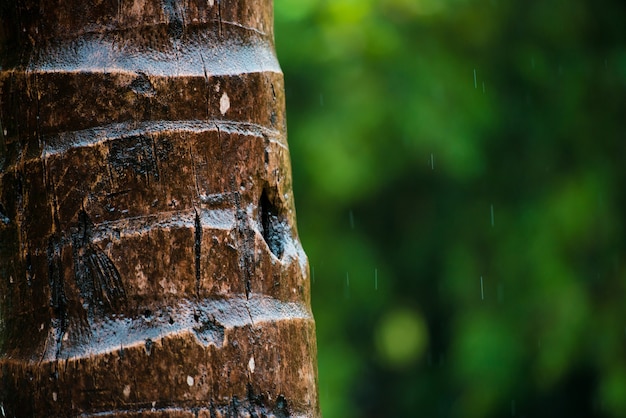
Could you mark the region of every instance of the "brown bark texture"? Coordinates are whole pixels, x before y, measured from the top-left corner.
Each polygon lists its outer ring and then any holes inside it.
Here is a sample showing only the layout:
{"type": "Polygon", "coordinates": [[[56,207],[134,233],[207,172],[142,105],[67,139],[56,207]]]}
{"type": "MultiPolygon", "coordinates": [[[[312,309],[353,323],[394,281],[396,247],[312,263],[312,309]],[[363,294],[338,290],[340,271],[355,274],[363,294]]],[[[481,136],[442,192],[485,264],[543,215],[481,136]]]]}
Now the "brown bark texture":
{"type": "Polygon", "coordinates": [[[274,53],[272,0],[1,0],[0,5],[0,353],[0,417],[141,417],[251,417],[318,416],[315,332],[310,306],[308,263],[297,236],[285,123],[283,77],[274,53]]]}

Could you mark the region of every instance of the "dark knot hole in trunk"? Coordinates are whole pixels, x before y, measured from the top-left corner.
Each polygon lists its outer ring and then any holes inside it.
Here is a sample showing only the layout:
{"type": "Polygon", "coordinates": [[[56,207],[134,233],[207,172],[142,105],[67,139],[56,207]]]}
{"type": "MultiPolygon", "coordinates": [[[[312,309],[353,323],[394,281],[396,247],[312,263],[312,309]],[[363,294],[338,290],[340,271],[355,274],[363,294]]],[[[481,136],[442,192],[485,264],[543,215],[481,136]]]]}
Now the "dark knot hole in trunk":
{"type": "Polygon", "coordinates": [[[284,238],[285,228],[285,223],[282,218],[279,208],[274,204],[266,188],[264,188],[258,205],[259,217],[259,224],[262,235],[271,252],[279,259],[282,257],[284,250],[285,242],[284,238]]]}

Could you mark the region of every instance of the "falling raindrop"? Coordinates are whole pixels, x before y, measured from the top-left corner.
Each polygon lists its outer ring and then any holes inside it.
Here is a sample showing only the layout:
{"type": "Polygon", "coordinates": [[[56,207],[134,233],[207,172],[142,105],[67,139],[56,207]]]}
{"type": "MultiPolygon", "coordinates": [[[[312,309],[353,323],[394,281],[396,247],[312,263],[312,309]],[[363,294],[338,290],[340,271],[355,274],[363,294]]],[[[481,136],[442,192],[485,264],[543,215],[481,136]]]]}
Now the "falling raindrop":
{"type": "Polygon", "coordinates": [[[350,210],[349,213],[349,220],[351,229],[354,229],[354,216],[352,210],[350,210]]]}
{"type": "Polygon", "coordinates": [[[473,72],[474,78],[474,85],[476,89],[478,88],[477,83],[477,75],[476,70],[475,68],[473,72]]]}
{"type": "Polygon", "coordinates": [[[483,278],[484,277],[480,276],[480,280],[481,294],[481,299],[484,300],[484,291],[483,278]]]}
{"type": "Polygon", "coordinates": [[[491,225],[493,228],[495,224],[494,211],[494,207],[492,203],[490,208],[491,220],[491,225]]]}
{"type": "Polygon", "coordinates": [[[431,170],[434,170],[434,163],[435,165],[434,159],[434,155],[432,152],[430,156],[431,170]]]}

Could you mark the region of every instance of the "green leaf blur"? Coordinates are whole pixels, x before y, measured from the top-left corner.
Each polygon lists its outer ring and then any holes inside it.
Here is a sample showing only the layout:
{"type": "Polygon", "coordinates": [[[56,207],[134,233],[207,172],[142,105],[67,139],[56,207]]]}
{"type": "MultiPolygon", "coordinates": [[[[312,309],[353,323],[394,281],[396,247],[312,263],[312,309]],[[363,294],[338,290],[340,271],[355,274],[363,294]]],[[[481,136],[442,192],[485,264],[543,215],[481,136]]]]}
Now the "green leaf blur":
{"type": "Polygon", "coordinates": [[[529,2],[506,0],[275,0],[277,53],[285,74],[289,132],[299,229],[312,269],[312,300],[318,335],[320,400],[324,418],[377,417],[626,417],[626,171],[622,166],[626,148],[626,3],[618,1],[548,0],[529,2]]]}

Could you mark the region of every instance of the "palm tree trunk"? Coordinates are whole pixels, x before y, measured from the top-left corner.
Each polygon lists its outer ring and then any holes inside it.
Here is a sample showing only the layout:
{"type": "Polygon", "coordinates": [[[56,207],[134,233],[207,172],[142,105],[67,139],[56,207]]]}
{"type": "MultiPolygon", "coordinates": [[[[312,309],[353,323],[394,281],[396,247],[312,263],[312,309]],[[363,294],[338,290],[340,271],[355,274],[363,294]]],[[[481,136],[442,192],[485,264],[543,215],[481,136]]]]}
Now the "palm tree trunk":
{"type": "Polygon", "coordinates": [[[271,0],[94,0],[25,0],[0,4],[0,416],[100,416],[127,417],[318,416],[315,333],[309,298],[308,264],[297,236],[285,126],[283,78],[274,53],[271,0]]]}

